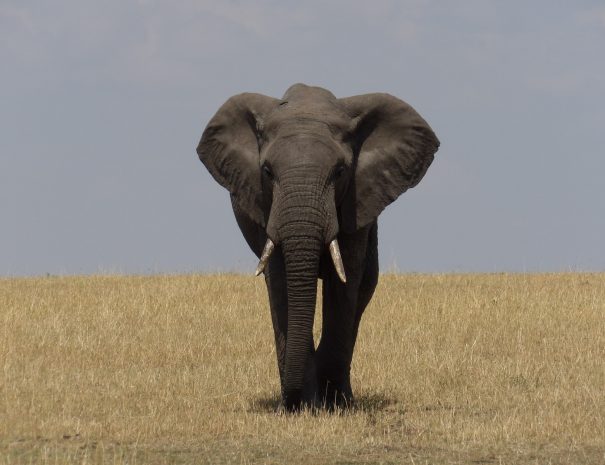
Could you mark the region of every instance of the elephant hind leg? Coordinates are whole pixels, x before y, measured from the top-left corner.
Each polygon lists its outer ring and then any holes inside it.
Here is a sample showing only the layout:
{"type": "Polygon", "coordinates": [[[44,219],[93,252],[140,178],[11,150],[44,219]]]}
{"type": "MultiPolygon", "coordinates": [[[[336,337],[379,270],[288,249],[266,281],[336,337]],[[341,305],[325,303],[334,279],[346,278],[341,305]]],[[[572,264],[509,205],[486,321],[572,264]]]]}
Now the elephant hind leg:
{"type": "Polygon", "coordinates": [[[377,221],[372,226],[369,232],[368,243],[366,254],[365,267],[363,275],[360,284],[356,305],[353,342],[355,343],[361,318],[373,295],[378,282],[379,268],[377,242],[377,221]]]}

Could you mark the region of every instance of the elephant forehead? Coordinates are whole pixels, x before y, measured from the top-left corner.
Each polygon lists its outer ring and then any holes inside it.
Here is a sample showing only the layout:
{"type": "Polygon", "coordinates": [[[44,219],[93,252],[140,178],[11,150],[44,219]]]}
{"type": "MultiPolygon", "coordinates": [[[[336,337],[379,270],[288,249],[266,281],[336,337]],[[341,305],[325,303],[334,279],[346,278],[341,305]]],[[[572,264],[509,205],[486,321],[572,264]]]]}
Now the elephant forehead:
{"type": "Polygon", "coordinates": [[[331,165],[339,160],[347,162],[352,159],[352,154],[348,152],[344,146],[333,138],[329,136],[325,137],[317,133],[293,133],[277,138],[268,145],[261,154],[261,158],[270,160],[274,162],[281,161],[288,163],[305,160],[306,161],[314,161],[320,164],[325,163],[331,165]]]}
{"type": "Polygon", "coordinates": [[[340,135],[347,131],[350,124],[350,118],[337,106],[330,102],[304,101],[286,102],[279,105],[276,110],[270,113],[266,118],[263,125],[264,131],[268,134],[272,134],[285,131],[292,133],[298,132],[303,133],[315,132],[320,133],[326,130],[335,135],[340,135]]]}

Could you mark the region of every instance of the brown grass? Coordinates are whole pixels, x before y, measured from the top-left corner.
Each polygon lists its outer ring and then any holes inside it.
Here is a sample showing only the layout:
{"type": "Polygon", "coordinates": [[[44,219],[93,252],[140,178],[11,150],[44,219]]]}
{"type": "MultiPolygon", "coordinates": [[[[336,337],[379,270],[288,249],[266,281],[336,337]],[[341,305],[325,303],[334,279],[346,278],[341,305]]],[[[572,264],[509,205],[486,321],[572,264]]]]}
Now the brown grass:
{"type": "Polygon", "coordinates": [[[605,274],[510,275],[382,275],[377,292],[364,317],[353,365],[353,385],[359,402],[351,412],[287,415],[277,413],[279,385],[264,280],[237,275],[130,277],[56,277],[0,280],[0,463],[512,463],[605,464],[605,274]]]}

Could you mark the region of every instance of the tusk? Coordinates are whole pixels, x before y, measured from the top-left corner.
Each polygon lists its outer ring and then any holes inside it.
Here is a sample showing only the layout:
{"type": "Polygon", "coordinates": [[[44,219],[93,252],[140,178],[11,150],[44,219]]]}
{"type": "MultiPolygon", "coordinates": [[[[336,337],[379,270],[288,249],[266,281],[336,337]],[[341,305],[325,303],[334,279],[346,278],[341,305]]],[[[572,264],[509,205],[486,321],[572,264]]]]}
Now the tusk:
{"type": "Polygon", "coordinates": [[[259,276],[265,268],[268,262],[270,256],[274,248],[274,244],[271,239],[268,238],[263,250],[260,260],[255,272],[255,276],[259,276]]]}
{"type": "Polygon", "coordinates": [[[331,256],[338,276],[343,283],[346,283],[346,278],[344,266],[342,260],[340,251],[338,243],[336,239],[334,239],[329,246],[331,256]]]}

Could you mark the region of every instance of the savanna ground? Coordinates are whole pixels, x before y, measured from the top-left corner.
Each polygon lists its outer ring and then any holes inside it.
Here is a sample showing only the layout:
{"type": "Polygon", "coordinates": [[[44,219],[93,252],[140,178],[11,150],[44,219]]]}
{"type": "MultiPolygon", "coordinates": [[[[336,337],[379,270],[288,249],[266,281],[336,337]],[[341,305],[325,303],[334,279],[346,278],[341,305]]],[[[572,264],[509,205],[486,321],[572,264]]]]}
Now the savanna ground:
{"type": "Polygon", "coordinates": [[[277,411],[279,386],[264,280],[239,275],[124,277],[101,276],[0,279],[0,463],[316,463],[378,463],[451,464],[461,463],[604,464],[605,456],[605,274],[570,274],[536,275],[384,275],[362,322],[352,373],[357,405],[347,412],[286,415],[277,411]]]}

